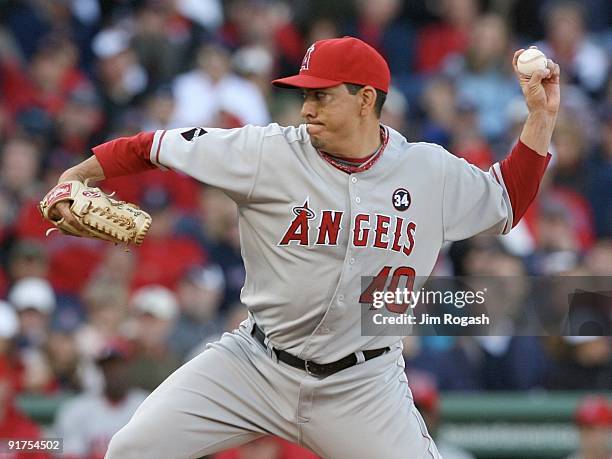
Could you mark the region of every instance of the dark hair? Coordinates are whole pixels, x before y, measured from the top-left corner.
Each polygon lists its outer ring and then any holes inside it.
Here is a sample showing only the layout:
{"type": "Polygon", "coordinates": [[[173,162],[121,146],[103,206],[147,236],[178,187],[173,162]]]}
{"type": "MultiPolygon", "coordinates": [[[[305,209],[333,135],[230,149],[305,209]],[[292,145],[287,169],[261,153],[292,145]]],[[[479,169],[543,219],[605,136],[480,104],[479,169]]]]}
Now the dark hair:
{"type": "MultiPolygon", "coordinates": [[[[376,93],[376,99],[374,108],[377,117],[380,118],[382,111],[383,106],[386,100],[387,93],[379,89],[375,89],[376,93]]],[[[350,94],[355,95],[358,91],[364,87],[364,85],[353,84],[349,83],[345,83],[345,87],[346,86],[350,94]]]]}

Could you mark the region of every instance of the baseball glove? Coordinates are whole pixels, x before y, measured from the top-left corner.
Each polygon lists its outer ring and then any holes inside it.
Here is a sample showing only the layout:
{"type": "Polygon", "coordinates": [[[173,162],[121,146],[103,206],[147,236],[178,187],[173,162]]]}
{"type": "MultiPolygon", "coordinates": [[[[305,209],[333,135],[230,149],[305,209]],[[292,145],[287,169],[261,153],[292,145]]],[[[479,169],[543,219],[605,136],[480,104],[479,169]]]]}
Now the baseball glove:
{"type": "Polygon", "coordinates": [[[82,237],[96,238],[117,243],[127,244],[132,243],[137,245],[141,244],[152,222],[150,215],[133,204],[113,199],[98,188],[88,186],[78,181],[67,181],[58,184],[48,192],[39,205],[39,209],[43,217],[53,223],[56,227],[49,230],[50,231],[57,229],[66,234],[82,237]],[[70,210],[83,229],[79,229],[62,219],[58,220],[52,218],[50,212],[56,204],[64,201],[71,202],[70,210]]]}

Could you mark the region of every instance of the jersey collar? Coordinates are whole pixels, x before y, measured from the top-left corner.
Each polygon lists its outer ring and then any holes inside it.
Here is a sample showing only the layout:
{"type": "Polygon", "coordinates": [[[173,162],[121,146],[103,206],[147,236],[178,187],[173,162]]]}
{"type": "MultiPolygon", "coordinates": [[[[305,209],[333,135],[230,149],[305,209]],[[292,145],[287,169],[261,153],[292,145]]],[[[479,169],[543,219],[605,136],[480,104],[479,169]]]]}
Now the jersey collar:
{"type": "Polygon", "coordinates": [[[378,160],[382,155],[385,149],[389,139],[389,134],[386,128],[381,125],[380,128],[380,133],[382,141],[380,146],[377,151],[372,154],[369,158],[362,163],[353,165],[318,149],[315,149],[321,158],[336,168],[344,172],[349,174],[363,172],[369,170],[378,160]]]}

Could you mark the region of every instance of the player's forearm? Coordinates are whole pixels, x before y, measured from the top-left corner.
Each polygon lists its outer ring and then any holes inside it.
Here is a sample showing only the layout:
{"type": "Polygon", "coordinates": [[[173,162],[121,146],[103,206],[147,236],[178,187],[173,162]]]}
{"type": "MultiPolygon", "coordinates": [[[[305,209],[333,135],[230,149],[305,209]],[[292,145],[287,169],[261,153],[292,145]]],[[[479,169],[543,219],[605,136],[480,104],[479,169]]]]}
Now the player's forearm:
{"type": "Polygon", "coordinates": [[[93,151],[103,170],[106,178],[112,178],[120,176],[136,174],[156,167],[150,160],[150,156],[154,135],[152,132],[148,133],[143,132],[133,136],[118,138],[94,147],[93,151]]]}
{"type": "Polygon", "coordinates": [[[94,181],[142,172],[157,167],[148,159],[153,139],[153,133],[141,133],[134,136],[118,138],[97,146],[93,148],[94,155],[81,163],[65,171],[60,177],[60,181],[77,180],[83,182],[87,179],[94,181]]]}
{"type": "Polygon", "coordinates": [[[105,178],[104,172],[102,167],[96,156],[93,156],[76,165],[62,173],[59,179],[59,182],[71,181],[74,180],[84,182],[88,179],[93,182],[101,180],[105,178]]]}
{"type": "Polygon", "coordinates": [[[551,113],[544,111],[532,112],[528,115],[519,139],[527,146],[542,156],[546,156],[548,151],[556,121],[556,113],[551,113]]]}

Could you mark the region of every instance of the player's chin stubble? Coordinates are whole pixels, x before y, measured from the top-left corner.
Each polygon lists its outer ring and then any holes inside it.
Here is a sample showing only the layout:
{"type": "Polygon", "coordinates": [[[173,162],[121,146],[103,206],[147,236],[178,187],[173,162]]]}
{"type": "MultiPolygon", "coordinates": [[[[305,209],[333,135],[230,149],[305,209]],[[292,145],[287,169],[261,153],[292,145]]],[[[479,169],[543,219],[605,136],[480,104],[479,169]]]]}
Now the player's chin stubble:
{"type": "Polygon", "coordinates": [[[309,133],[310,140],[312,145],[317,149],[321,150],[325,150],[325,149],[330,146],[322,139],[320,135],[314,134],[309,133]]]}
{"type": "Polygon", "coordinates": [[[322,149],[324,148],[324,144],[321,140],[314,136],[310,135],[311,144],[316,148],[318,149],[322,149]]]}

